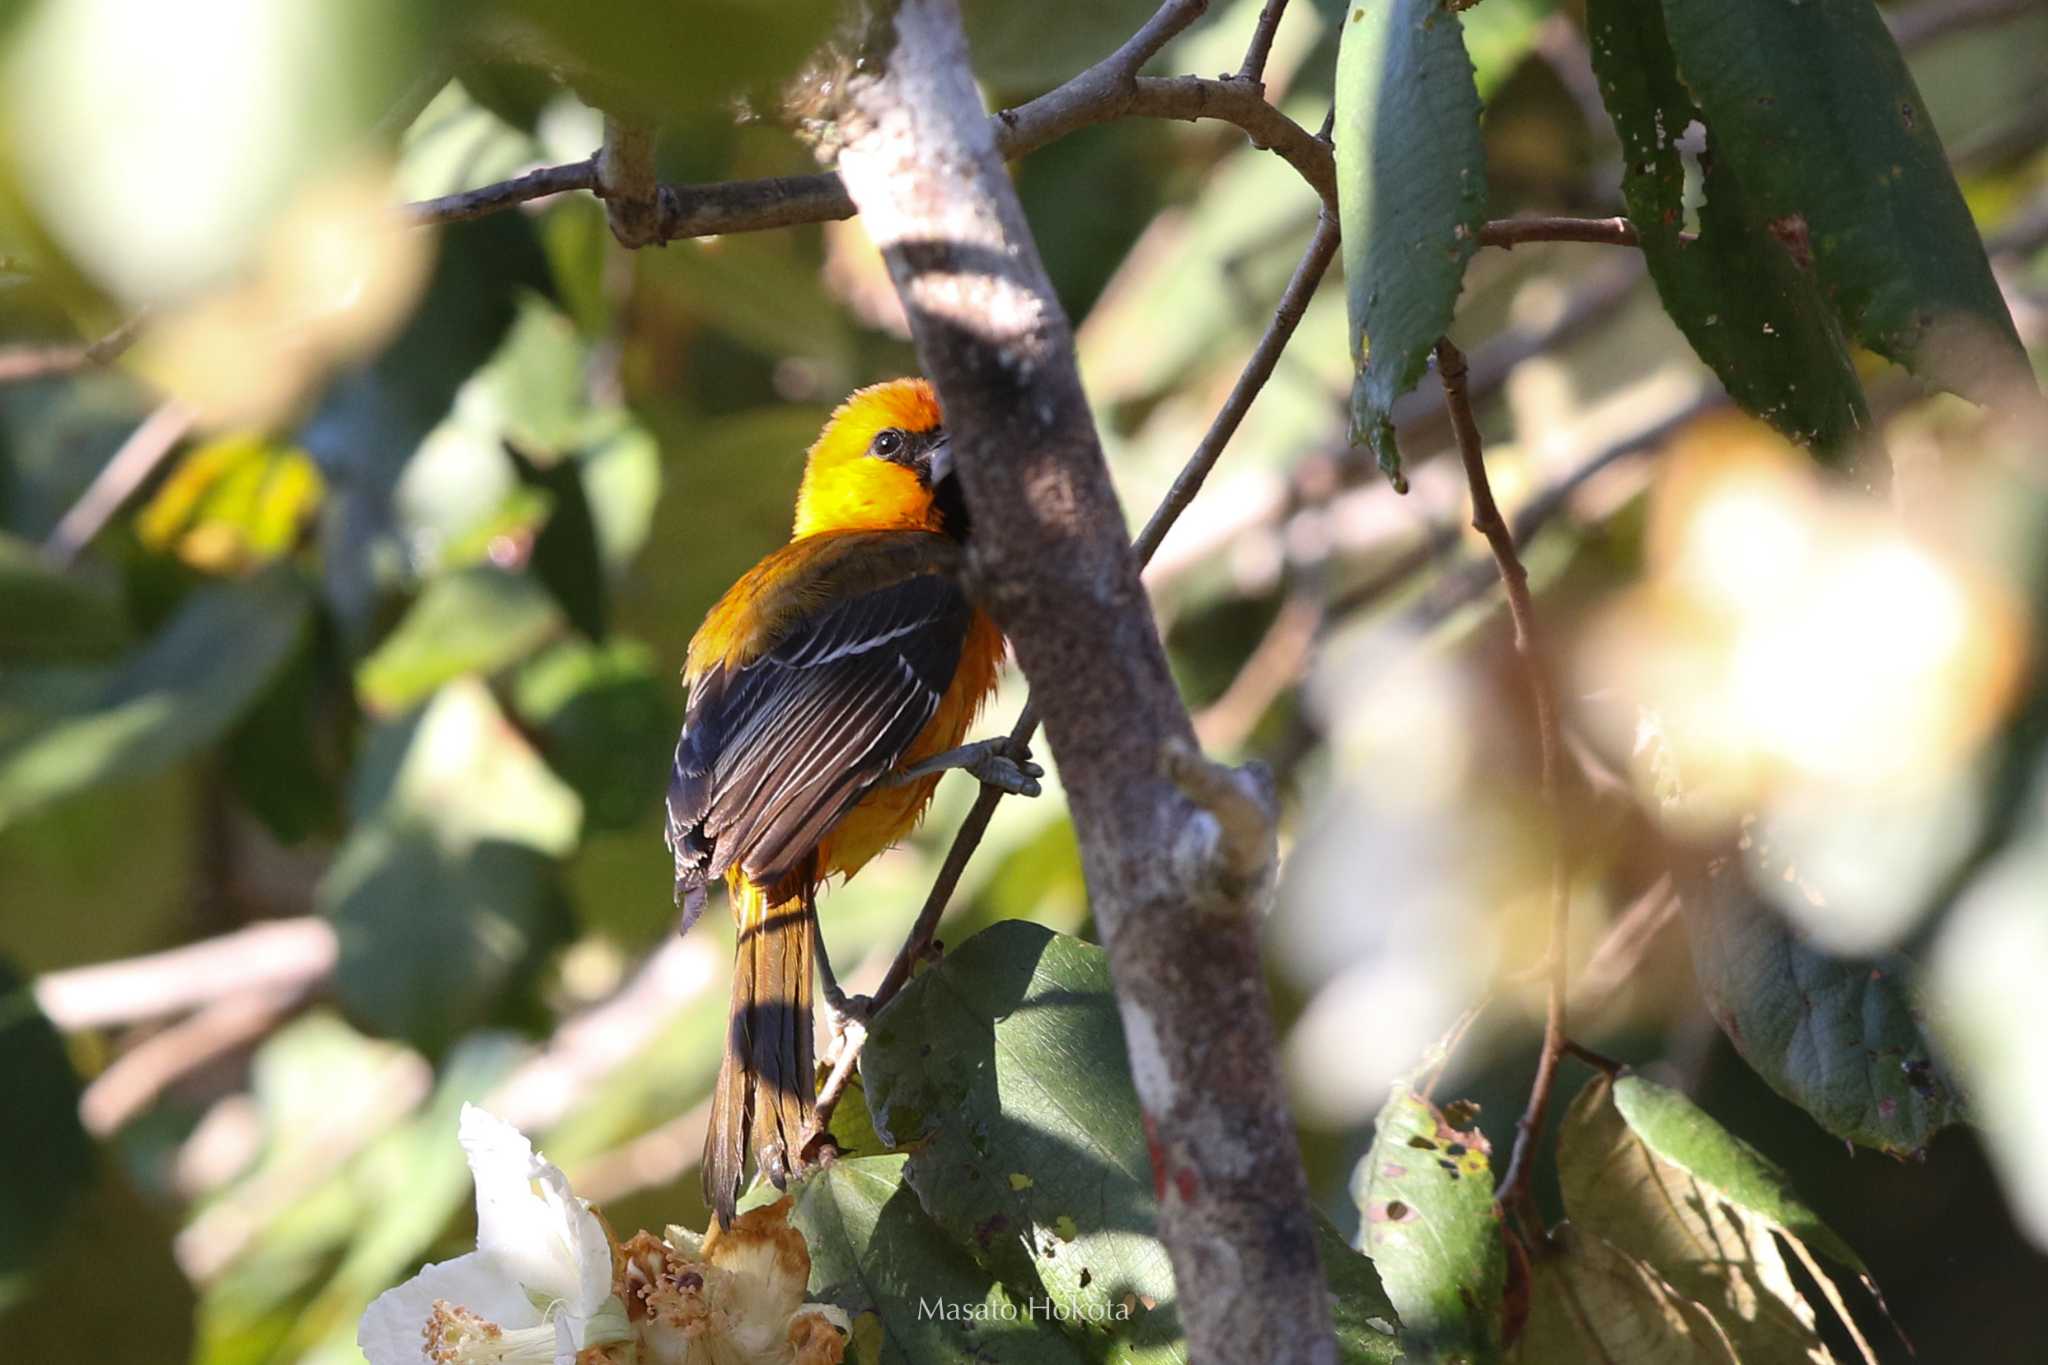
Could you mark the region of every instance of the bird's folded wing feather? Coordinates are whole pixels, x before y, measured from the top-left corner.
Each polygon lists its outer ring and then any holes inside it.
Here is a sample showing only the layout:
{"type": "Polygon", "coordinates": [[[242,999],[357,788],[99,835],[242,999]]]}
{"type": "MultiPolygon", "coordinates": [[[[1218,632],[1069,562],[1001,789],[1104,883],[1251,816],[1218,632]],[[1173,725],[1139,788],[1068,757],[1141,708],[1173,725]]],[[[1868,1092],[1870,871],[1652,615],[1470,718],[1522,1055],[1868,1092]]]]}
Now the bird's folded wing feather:
{"type": "Polygon", "coordinates": [[[957,668],[972,610],[958,583],[943,573],[922,573],[849,598],[801,618],[777,644],[743,666],[714,665],[694,684],[668,794],[668,841],[676,859],[678,900],[686,907],[685,926],[701,907],[704,886],[736,864],[756,884],[771,888],[797,868],[846,809],[892,769],[931,720],[957,668]]]}

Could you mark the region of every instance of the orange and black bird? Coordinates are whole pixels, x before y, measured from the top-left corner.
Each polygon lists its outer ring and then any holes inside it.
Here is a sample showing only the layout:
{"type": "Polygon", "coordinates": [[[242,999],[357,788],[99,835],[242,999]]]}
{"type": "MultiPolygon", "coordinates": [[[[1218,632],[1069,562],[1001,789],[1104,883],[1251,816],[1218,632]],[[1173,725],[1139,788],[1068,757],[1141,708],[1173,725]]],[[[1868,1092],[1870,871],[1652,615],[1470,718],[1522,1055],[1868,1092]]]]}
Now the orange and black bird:
{"type": "Polygon", "coordinates": [[[815,1095],[811,1007],[818,885],[835,875],[848,876],[914,829],[945,767],[962,767],[1011,790],[1035,793],[1038,768],[1001,740],[962,746],[965,733],[996,684],[1005,644],[996,625],[970,602],[959,576],[969,526],[936,396],[924,380],[901,379],[858,390],[835,411],[807,456],[790,542],[761,561],[722,596],[691,641],[684,676],[690,695],[668,792],[666,834],[685,931],[701,911],[710,881],[725,878],[738,933],[730,1016],[704,1158],[704,1191],[721,1225],[731,1221],[750,1141],[760,1168],[779,1186],[800,1166],[815,1095]]]}

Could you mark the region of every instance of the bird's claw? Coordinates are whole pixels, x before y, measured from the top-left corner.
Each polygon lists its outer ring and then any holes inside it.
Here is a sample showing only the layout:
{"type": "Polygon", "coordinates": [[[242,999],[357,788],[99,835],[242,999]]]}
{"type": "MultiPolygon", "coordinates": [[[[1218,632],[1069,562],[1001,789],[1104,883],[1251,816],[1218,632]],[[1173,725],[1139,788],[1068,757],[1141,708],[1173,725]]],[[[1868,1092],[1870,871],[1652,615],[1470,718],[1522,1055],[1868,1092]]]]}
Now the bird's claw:
{"type": "Polygon", "coordinates": [[[982,755],[964,769],[982,783],[1013,795],[1035,797],[1041,794],[1040,778],[1044,776],[1044,768],[1031,760],[1029,746],[1005,736],[986,742],[988,747],[982,755]]]}

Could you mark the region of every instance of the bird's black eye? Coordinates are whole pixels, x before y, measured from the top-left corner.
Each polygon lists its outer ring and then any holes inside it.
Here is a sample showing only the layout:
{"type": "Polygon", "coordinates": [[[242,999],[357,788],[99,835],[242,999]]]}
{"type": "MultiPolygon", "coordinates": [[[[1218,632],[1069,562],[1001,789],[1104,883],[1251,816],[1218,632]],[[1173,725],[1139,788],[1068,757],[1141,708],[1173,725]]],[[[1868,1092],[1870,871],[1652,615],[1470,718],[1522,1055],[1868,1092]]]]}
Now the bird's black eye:
{"type": "Polygon", "coordinates": [[[895,460],[901,457],[906,447],[906,439],[904,433],[898,429],[890,428],[882,431],[875,436],[871,445],[871,453],[885,460],[895,460]]]}

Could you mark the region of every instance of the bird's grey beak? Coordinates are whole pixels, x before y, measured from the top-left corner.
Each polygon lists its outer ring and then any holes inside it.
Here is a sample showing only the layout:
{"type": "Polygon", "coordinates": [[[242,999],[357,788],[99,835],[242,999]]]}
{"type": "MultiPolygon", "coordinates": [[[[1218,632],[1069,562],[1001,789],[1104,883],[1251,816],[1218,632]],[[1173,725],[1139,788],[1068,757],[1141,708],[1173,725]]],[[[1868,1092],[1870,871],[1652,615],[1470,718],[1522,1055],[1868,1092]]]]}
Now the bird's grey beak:
{"type": "Polygon", "coordinates": [[[950,436],[942,434],[929,449],[927,460],[927,486],[935,488],[954,473],[950,436]]]}

